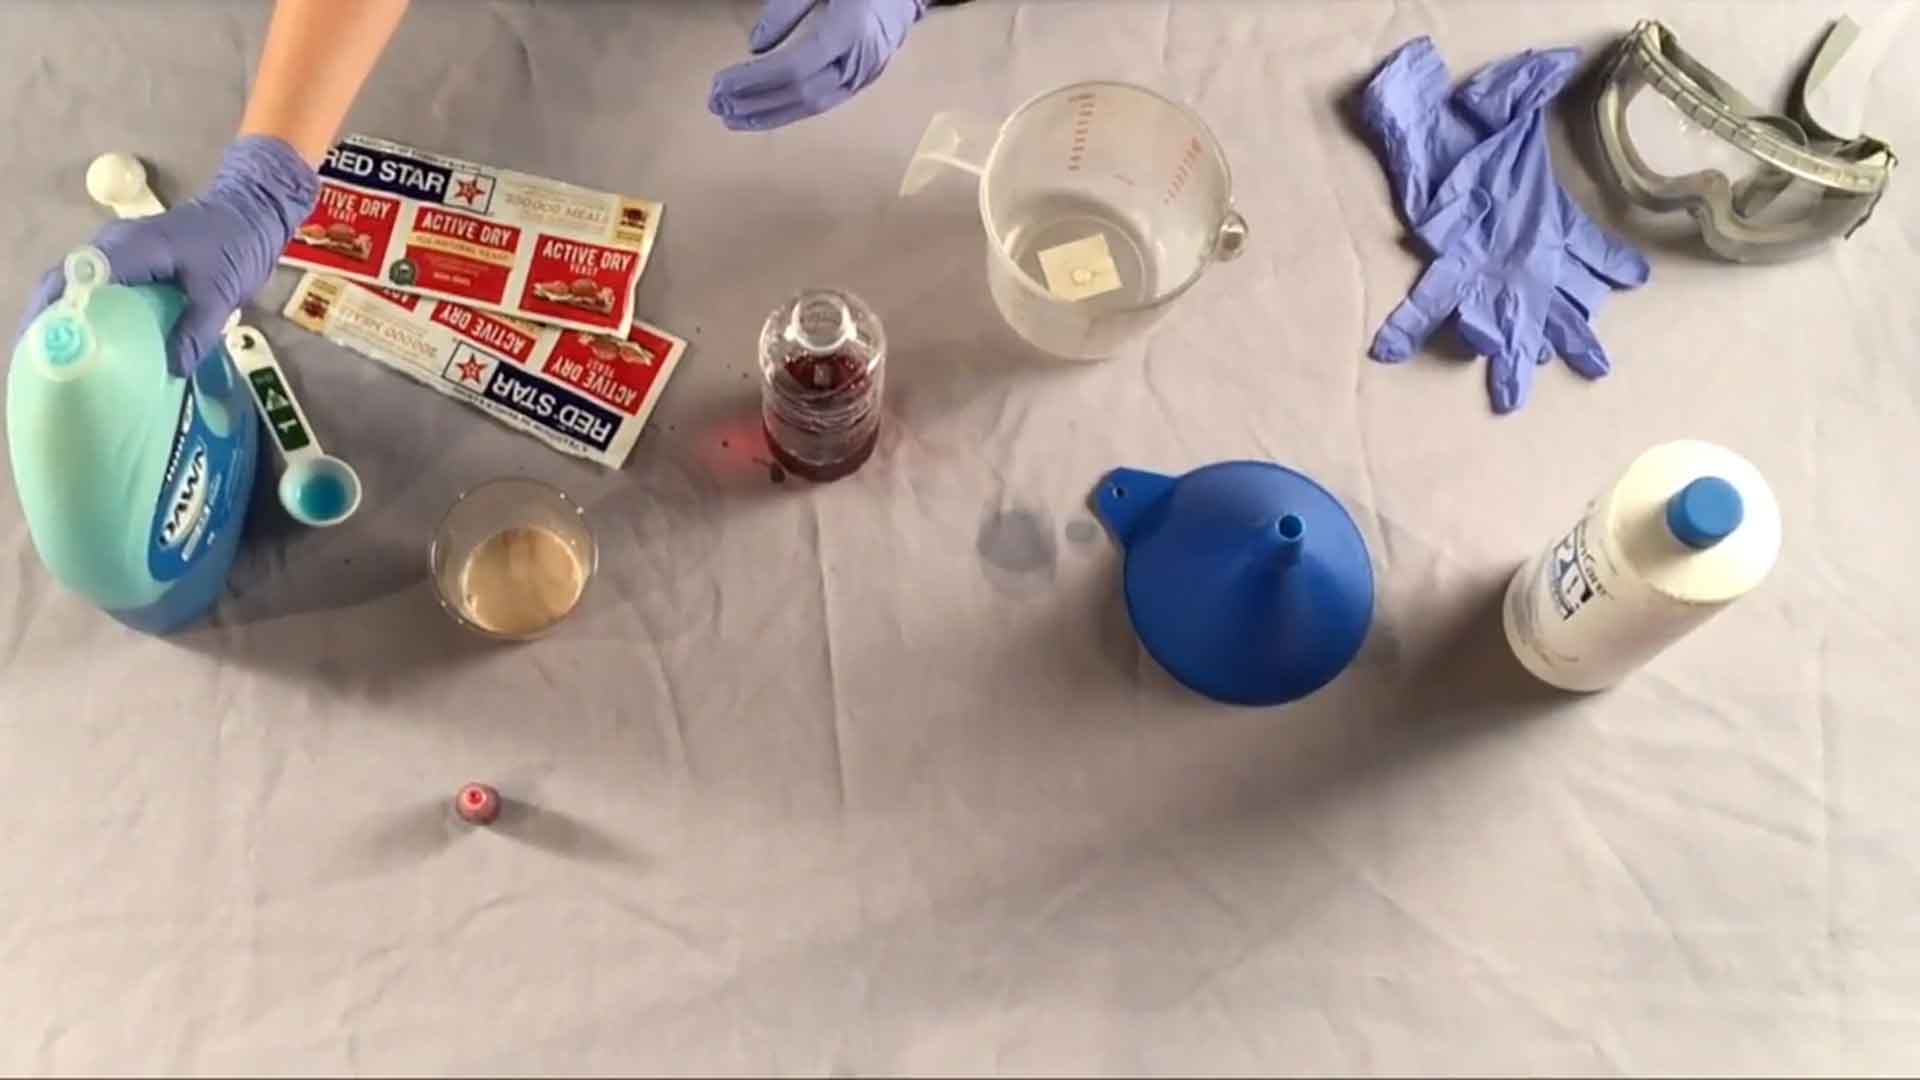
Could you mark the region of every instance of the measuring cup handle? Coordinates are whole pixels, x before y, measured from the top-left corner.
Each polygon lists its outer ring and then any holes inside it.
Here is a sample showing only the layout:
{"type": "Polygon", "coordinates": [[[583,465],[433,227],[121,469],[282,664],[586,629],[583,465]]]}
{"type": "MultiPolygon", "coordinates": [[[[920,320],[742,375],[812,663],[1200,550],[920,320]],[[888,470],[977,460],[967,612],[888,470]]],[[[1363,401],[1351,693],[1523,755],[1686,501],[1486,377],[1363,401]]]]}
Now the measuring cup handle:
{"type": "Polygon", "coordinates": [[[1214,250],[1215,257],[1218,261],[1227,262],[1235,260],[1243,254],[1249,238],[1249,223],[1237,210],[1229,209],[1218,229],[1214,250]]]}
{"type": "Polygon", "coordinates": [[[946,167],[980,176],[984,175],[987,159],[999,134],[999,126],[996,122],[965,112],[946,112],[933,117],[910,162],[900,189],[901,197],[913,195],[924,189],[946,167]]]}

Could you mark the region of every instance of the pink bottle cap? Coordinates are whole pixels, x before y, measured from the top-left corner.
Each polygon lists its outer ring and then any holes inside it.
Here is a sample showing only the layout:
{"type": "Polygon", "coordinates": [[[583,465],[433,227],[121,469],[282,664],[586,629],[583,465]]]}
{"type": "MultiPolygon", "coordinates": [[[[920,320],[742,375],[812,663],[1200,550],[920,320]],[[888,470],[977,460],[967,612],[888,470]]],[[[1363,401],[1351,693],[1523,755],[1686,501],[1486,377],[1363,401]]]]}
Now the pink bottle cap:
{"type": "Polygon", "coordinates": [[[455,809],[461,819],[475,825],[486,825],[492,823],[500,813],[502,801],[498,791],[487,784],[469,783],[461,787],[455,796],[455,809]]]}

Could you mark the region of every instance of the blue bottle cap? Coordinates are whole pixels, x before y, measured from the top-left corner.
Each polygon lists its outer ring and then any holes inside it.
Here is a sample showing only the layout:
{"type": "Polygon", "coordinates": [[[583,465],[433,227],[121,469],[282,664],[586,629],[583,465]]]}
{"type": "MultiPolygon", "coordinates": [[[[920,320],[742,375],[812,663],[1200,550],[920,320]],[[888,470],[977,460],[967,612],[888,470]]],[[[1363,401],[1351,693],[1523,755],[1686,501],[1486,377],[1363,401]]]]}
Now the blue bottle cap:
{"type": "Polygon", "coordinates": [[[87,325],[83,320],[61,311],[56,311],[47,318],[42,327],[40,339],[41,353],[47,364],[56,369],[68,368],[86,358],[91,351],[91,334],[87,325]]]}
{"type": "Polygon", "coordinates": [[[1671,534],[1682,543],[1696,550],[1708,550],[1733,533],[1743,521],[1744,509],[1740,494],[1732,484],[1719,477],[1708,476],[1695,479],[1670,498],[1666,504],[1665,519],[1671,534]]]}

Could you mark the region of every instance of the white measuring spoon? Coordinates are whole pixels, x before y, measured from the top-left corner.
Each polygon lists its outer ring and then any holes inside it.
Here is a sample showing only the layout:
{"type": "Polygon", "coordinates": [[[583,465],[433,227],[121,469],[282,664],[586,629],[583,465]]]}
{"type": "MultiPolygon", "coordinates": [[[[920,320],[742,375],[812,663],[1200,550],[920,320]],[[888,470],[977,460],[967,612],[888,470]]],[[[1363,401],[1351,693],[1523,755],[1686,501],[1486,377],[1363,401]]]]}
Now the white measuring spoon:
{"type": "Polygon", "coordinates": [[[323,451],[283,371],[263,335],[253,327],[230,321],[225,343],[228,354],[246,382],[284,466],[277,490],[282,507],[297,521],[313,527],[329,527],[347,521],[359,508],[363,491],[359,477],[347,462],[323,451]]]}
{"type": "Polygon", "coordinates": [[[133,218],[157,215],[165,210],[150,188],[144,166],[135,156],[120,151],[100,154],[89,166],[86,176],[87,191],[96,202],[112,211],[120,218],[133,218]]]}
{"type": "MultiPolygon", "coordinates": [[[[312,429],[264,335],[255,328],[240,324],[237,309],[227,320],[225,341],[228,353],[243,376],[284,465],[277,493],[284,508],[296,520],[315,528],[342,524],[358,510],[363,490],[357,474],[346,461],[324,452],[312,433],[312,429]]],[[[165,209],[150,188],[145,168],[135,156],[122,152],[100,154],[88,167],[86,181],[89,196],[122,219],[158,215],[165,209]]]]}

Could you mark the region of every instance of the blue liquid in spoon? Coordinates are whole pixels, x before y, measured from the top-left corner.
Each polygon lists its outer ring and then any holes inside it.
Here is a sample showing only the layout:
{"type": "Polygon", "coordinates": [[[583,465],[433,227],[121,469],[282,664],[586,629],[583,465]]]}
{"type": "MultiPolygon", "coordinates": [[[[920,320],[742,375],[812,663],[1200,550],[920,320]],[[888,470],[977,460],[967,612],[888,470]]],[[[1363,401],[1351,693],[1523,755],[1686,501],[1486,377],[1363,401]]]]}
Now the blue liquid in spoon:
{"type": "Polygon", "coordinates": [[[309,478],[300,487],[295,499],[300,515],[310,521],[323,522],[334,521],[346,513],[350,505],[349,492],[344,482],[338,476],[322,473],[309,478]]]}

